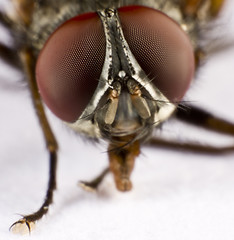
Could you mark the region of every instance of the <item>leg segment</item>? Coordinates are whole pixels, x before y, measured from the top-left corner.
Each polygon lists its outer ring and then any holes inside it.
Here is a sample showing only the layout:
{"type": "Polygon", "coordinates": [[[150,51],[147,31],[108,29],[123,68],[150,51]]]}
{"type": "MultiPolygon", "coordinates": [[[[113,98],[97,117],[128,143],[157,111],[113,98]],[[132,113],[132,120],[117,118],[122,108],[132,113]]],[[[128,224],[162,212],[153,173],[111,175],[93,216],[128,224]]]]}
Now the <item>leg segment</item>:
{"type": "Polygon", "coordinates": [[[13,29],[14,27],[14,23],[6,14],[1,11],[0,12],[0,23],[5,27],[8,29],[13,29]]]}
{"type": "Polygon", "coordinates": [[[211,114],[206,111],[196,107],[192,106],[187,106],[186,109],[182,106],[179,105],[176,114],[176,118],[180,119],[179,120],[187,122],[187,123],[191,124],[213,131],[228,135],[230,135],[234,136],[234,124],[226,121],[211,114]]]}
{"type": "MultiPolygon", "coordinates": [[[[180,120],[196,126],[204,128],[211,131],[217,132],[222,134],[234,136],[234,124],[231,123],[217,117],[216,117],[209,113],[199,108],[191,106],[184,107],[179,105],[175,116],[180,120]]],[[[223,154],[227,153],[234,152],[234,145],[227,146],[223,147],[208,146],[191,142],[187,143],[182,143],[174,141],[171,141],[163,139],[152,138],[146,145],[163,148],[170,148],[174,150],[182,151],[189,151],[206,154],[223,154]]]]}
{"type": "Polygon", "coordinates": [[[184,143],[162,139],[153,138],[149,140],[145,145],[152,147],[156,147],[168,149],[172,149],[174,151],[187,151],[196,153],[209,154],[215,154],[213,155],[222,154],[227,154],[231,152],[234,152],[234,147],[233,145],[224,147],[220,147],[208,146],[191,142],[187,143],[184,143]]]}
{"type": "Polygon", "coordinates": [[[22,69],[21,63],[19,58],[16,52],[16,50],[11,49],[7,47],[0,43],[0,57],[4,62],[13,67],[17,69],[22,69]]]}

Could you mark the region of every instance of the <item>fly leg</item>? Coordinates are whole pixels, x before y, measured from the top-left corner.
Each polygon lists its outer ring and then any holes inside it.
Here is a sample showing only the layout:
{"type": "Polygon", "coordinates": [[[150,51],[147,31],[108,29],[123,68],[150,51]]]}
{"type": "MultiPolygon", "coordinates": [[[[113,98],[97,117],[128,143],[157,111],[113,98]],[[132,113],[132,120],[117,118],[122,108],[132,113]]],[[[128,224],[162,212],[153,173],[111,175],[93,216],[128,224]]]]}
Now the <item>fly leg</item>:
{"type": "Polygon", "coordinates": [[[30,49],[25,49],[22,53],[22,61],[25,67],[25,72],[27,73],[29,89],[30,89],[35,110],[39,120],[45,138],[46,144],[49,154],[49,181],[47,190],[45,198],[43,203],[39,209],[35,212],[31,214],[23,216],[23,218],[14,223],[10,228],[13,232],[20,233],[24,233],[27,228],[30,233],[32,227],[36,221],[40,219],[48,212],[49,206],[53,200],[53,193],[56,188],[56,176],[57,154],[57,143],[46,117],[44,110],[43,104],[42,104],[36,83],[35,76],[35,59],[30,49]]]}
{"type": "Polygon", "coordinates": [[[193,142],[187,142],[185,143],[173,141],[162,139],[156,138],[152,138],[146,143],[145,144],[146,146],[162,148],[168,149],[172,149],[175,151],[187,151],[196,153],[209,154],[215,154],[213,155],[221,154],[219,155],[227,154],[233,152],[234,152],[234,145],[227,146],[223,147],[207,146],[207,145],[200,144],[193,142]]]}
{"type": "Polygon", "coordinates": [[[20,63],[20,60],[17,54],[15,49],[12,49],[8,47],[3,44],[0,43],[0,58],[7,64],[11,66],[16,69],[20,70],[21,66],[22,67],[20,63]]]}
{"type": "MultiPolygon", "coordinates": [[[[0,43],[0,57],[5,63],[18,70],[21,70],[22,67],[19,56],[18,57],[17,49],[14,47],[13,46],[9,47],[2,43],[0,43]]],[[[5,14],[1,11],[0,12],[0,24],[4,26],[7,30],[9,35],[12,36],[13,36],[14,30],[14,26],[15,26],[12,20],[5,14]]]]}
{"type": "MultiPolygon", "coordinates": [[[[234,124],[217,117],[199,108],[191,106],[187,106],[186,109],[182,106],[179,105],[175,116],[177,119],[196,126],[212,131],[216,132],[221,134],[234,136],[234,124]]],[[[180,151],[182,150],[189,151],[206,154],[227,154],[234,151],[234,145],[232,145],[221,147],[209,146],[201,144],[190,142],[183,143],[179,142],[166,140],[162,139],[152,138],[146,145],[163,148],[168,148],[180,151]]]]}
{"type": "MultiPolygon", "coordinates": [[[[49,179],[48,186],[45,198],[41,206],[38,210],[31,214],[23,216],[22,218],[13,224],[10,228],[13,232],[20,233],[30,232],[32,227],[36,221],[40,219],[48,212],[49,206],[53,200],[53,193],[56,187],[56,176],[57,154],[57,143],[46,117],[41,99],[38,90],[35,77],[35,72],[36,58],[34,55],[30,45],[20,45],[19,43],[18,47],[19,57],[22,71],[24,71],[28,85],[31,95],[34,107],[41,126],[46,143],[47,148],[49,153],[49,179]]],[[[27,29],[30,25],[34,9],[35,0],[14,0],[13,3],[15,7],[15,15],[11,17],[7,17],[7,16],[1,13],[0,15],[0,19],[3,23],[9,30],[12,35],[14,32],[14,26],[19,26],[23,29],[27,29]]],[[[8,48],[1,45],[1,47],[4,51],[5,57],[3,56],[5,61],[12,64],[10,65],[16,66],[14,58],[15,56],[12,50],[8,48]]],[[[22,30],[22,37],[27,37],[22,30]]],[[[26,44],[28,42],[25,40],[26,44]]]]}
{"type": "Polygon", "coordinates": [[[100,175],[97,176],[97,177],[90,181],[80,181],[79,184],[83,189],[91,192],[96,191],[98,187],[104,178],[109,172],[110,170],[108,166],[107,168],[106,168],[102,171],[100,175]]]}
{"type": "Polygon", "coordinates": [[[224,120],[215,116],[214,116],[208,112],[197,107],[191,106],[181,106],[179,105],[177,109],[176,116],[179,120],[187,122],[187,123],[195,125],[199,127],[205,128],[205,129],[221,133],[222,134],[230,135],[234,136],[234,124],[224,120]]]}
{"type": "Polygon", "coordinates": [[[29,26],[30,25],[34,9],[35,1],[31,0],[12,0],[12,3],[14,7],[14,14],[9,15],[3,12],[3,10],[0,10],[0,23],[8,32],[8,33],[12,38],[13,42],[13,46],[9,47],[2,43],[0,43],[0,57],[4,62],[17,69],[18,70],[22,70],[22,66],[20,57],[20,53],[19,49],[22,48],[22,45],[24,41],[19,41],[17,42],[18,39],[25,39],[26,37],[26,31],[29,26]],[[16,39],[15,41],[16,37],[17,35],[17,41],[16,39]]]}

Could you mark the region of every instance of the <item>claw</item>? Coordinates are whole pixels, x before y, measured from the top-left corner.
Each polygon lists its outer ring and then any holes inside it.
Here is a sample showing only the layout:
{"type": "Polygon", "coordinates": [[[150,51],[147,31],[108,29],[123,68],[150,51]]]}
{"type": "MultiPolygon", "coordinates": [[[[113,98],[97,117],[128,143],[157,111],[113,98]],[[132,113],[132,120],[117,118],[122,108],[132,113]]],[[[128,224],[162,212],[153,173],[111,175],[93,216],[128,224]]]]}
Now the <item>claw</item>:
{"type": "Polygon", "coordinates": [[[31,222],[26,220],[26,218],[23,218],[19,220],[12,224],[9,230],[13,232],[15,234],[23,235],[28,234],[30,234],[32,229],[34,228],[35,222],[31,222]]]}

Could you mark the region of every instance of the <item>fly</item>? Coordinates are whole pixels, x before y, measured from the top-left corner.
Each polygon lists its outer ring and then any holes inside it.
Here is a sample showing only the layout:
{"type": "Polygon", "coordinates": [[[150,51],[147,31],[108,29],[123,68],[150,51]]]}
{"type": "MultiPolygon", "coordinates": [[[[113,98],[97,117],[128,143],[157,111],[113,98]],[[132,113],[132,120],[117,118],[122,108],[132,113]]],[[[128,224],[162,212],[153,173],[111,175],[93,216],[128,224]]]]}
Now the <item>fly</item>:
{"type": "Polygon", "coordinates": [[[197,149],[205,152],[223,150],[212,147],[203,147],[192,143],[186,145],[174,143],[160,139],[152,138],[152,131],[172,116],[189,123],[225,134],[231,134],[234,130],[234,125],[219,118],[201,109],[185,104],[182,100],[193,78],[195,71],[203,57],[203,50],[200,44],[198,29],[208,22],[218,14],[224,1],[220,0],[197,0],[165,1],[157,0],[148,2],[150,6],[134,5],[129,1],[128,6],[122,6],[118,2],[108,3],[98,3],[94,1],[83,6],[75,1],[60,1],[56,2],[24,0],[16,1],[19,24],[15,19],[2,12],[0,16],[1,23],[7,27],[12,35],[18,34],[26,41],[20,42],[15,39],[15,44],[19,49],[20,55],[14,53],[16,49],[0,44],[1,57],[8,63],[24,72],[27,79],[33,102],[45,139],[49,154],[50,170],[49,183],[44,202],[38,210],[31,214],[24,216],[12,225],[11,229],[16,231],[26,226],[30,232],[33,224],[44,216],[48,211],[53,199],[53,193],[56,187],[57,143],[46,117],[44,110],[43,103],[59,118],[75,131],[95,140],[104,139],[108,144],[108,150],[109,166],[96,178],[92,182],[81,181],[83,188],[95,190],[109,171],[113,174],[117,189],[121,191],[129,191],[132,187],[131,176],[135,160],[139,156],[141,145],[148,143],[153,146],[175,147],[197,149]]]}

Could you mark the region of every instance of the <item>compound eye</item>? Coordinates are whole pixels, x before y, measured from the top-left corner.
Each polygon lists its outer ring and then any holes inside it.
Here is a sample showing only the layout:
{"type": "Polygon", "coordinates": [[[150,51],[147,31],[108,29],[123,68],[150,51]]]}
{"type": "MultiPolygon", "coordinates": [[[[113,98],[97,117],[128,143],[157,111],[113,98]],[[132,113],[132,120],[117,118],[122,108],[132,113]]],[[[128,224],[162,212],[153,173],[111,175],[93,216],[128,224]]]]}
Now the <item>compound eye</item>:
{"type": "Polygon", "coordinates": [[[124,35],[133,54],[142,68],[159,90],[171,101],[175,102],[181,100],[188,88],[192,79],[194,72],[194,65],[195,67],[194,59],[193,48],[186,34],[176,22],[164,14],[156,10],[150,8],[138,6],[130,6],[126,7],[119,8],[119,15],[124,35]]]}
{"type": "Polygon", "coordinates": [[[97,86],[104,61],[105,53],[105,37],[101,21],[96,13],[88,13],[72,18],[59,27],[50,37],[41,51],[36,66],[36,78],[40,93],[44,101],[53,113],[63,120],[69,122],[73,122],[77,120],[89,102],[97,86]]]}

